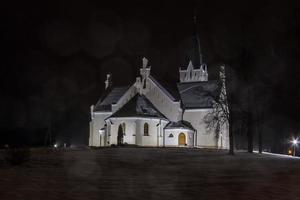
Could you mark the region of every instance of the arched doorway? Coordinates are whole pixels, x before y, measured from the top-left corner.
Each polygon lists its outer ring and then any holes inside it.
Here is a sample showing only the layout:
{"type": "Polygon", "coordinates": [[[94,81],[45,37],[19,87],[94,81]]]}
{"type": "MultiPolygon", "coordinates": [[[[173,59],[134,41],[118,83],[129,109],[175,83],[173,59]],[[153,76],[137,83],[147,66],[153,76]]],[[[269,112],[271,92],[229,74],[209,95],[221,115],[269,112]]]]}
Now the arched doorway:
{"type": "Polygon", "coordinates": [[[178,144],[181,145],[185,145],[186,143],[186,137],[184,133],[180,133],[178,137],[178,144]]]}
{"type": "Polygon", "coordinates": [[[117,141],[117,145],[122,145],[123,143],[123,138],[124,134],[123,131],[122,124],[120,124],[118,130],[117,141]]]}

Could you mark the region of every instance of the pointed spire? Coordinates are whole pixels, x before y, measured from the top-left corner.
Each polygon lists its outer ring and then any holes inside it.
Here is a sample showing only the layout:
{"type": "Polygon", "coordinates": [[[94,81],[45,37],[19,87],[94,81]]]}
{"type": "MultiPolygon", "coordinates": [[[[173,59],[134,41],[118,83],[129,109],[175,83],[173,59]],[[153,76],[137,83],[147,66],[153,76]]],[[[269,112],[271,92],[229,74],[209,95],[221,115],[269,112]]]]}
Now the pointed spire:
{"type": "Polygon", "coordinates": [[[204,73],[202,72],[204,72],[203,65],[201,65],[200,68],[200,72],[204,73]]]}
{"type": "Polygon", "coordinates": [[[194,14],[193,18],[194,26],[194,34],[193,38],[194,37],[196,41],[194,42],[197,44],[193,44],[196,46],[197,50],[195,49],[194,48],[195,58],[196,60],[199,55],[199,65],[201,66],[203,62],[201,48],[200,44],[200,40],[197,27],[197,17],[196,8],[194,8],[194,14]]]}
{"type": "Polygon", "coordinates": [[[194,30],[193,35],[193,50],[191,55],[189,51],[189,59],[192,59],[189,61],[188,68],[184,69],[179,68],[180,82],[193,82],[208,81],[208,73],[206,64],[203,61],[201,49],[200,41],[197,29],[197,19],[196,8],[194,5],[193,26],[194,30]]]}
{"type": "Polygon", "coordinates": [[[188,71],[193,70],[193,65],[191,60],[190,59],[187,69],[188,71]]]}

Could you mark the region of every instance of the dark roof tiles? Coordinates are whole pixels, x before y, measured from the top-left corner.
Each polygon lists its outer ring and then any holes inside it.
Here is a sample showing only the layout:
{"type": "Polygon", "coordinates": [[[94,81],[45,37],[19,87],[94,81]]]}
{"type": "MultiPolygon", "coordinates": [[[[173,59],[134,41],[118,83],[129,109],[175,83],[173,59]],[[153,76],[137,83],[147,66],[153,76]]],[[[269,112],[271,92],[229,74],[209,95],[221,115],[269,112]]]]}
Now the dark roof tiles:
{"type": "Polygon", "coordinates": [[[116,87],[112,89],[108,90],[105,91],[104,94],[99,100],[96,104],[94,108],[94,111],[111,111],[111,104],[114,104],[118,102],[118,101],[125,93],[129,88],[129,86],[125,86],[127,87],[116,87]]]}
{"type": "MultiPolygon", "coordinates": [[[[211,108],[212,108],[214,98],[218,96],[219,90],[218,82],[216,81],[191,82],[179,83],[177,85],[165,84],[160,84],[156,79],[151,76],[149,76],[152,81],[173,101],[182,101],[182,106],[186,109],[211,108]]],[[[95,112],[99,111],[110,112],[111,110],[111,105],[117,103],[121,97],[122,97],[129,88],[129,86],[124,87],[118,87],[111,89],[106,90],[95,106],[94,109],[95,112]]]]}
{"type": "Polygon", "coordinates": [[[195,130],[191,124],[192,123],[186,122],[188,121],[180,120],[182,121],[174,122],[170,122],[166,125],[164,129],[175,129],[180,128],[193,130],[193,131],[195,130]]]}
{"type": "Polygon", "coordinates": [[[187,109],[206,108],[212,108],[214,98],[218,96],[219,91],[218,82],[216,81],[205,81],[201,82],[196,82],[178,83],[177,86],[179,91],[183,106],[187,109]]]}
{"type": "Polygon", "coordinates": [[[166,119],[166,117],[143,95],[136,94],[131,100],[130,100],[119,110],[109,117],[143,117],[158,118],[162,118],[166,119]]]}

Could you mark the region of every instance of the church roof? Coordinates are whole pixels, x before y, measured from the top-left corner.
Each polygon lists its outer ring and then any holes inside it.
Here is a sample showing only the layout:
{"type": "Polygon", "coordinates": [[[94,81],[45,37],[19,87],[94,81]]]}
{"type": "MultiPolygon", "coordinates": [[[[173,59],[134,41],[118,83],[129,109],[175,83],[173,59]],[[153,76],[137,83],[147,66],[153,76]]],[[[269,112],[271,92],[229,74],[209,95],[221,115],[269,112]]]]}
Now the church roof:
{"type": "Polygon", "coordinates": [[[171,84],[164,82],[160,82],[156,80],[153,76],[149,75],[149,78],[164,92],[168,97],[174,101],[179,101],[180,99],[180,95],[179,97],[178,89],[173,85],[177,86],[175,84],[171,84]]]}
{"type": "Polygon", "coordinates": [[[186,122],[188,121],[180,120],[182,121],[174,122],[170,122],[166,125],[164,129],[175,129],[180,128],[193,130],[193,131],[195,130],[191,124],[192,123],[186,122]]]}
{"type": "Polygon", "coordinates": [[[178,83],[177,85],[182,102],[183,106],[187,109],[208,108],[212,108],[213,104],[213,99],[218,96],[219,91],[218,82],[216,81],[204,81],[202,82],[192,82],[178,83]]]}
{"type": "MultiPolygon", "coordinates": [[[[218,81],[187,82],[182,82],[177,84],[177,88],[175,84],[161,83],[151,76],[149,76],[152,81],[171,99],[174,101],[182,100],[182,105],[186,109],[212,108],[213,104],[213,100],[219,93],[218,81]]],[[[117,103],[122,96],[123,96],[130,86],[126,86],[122,87],[116,87],[111,89],[107,89],[101,97],[96,104],[94,108],[94,112],[110,112],[113,104],[117,103]]],[[[148,102],[159,112],[150,102],[146,97],[141,97],[147,100],[144,101],[148,102]]]]}
{"type": "Polygon", "coordinates": [[[96,104],[94,108],[94,111],[111,111],[111,104],[113,104],[117,103],[120,98],[124,95],[127,90],[128,90],[129,86],[124,86],[126,87],[116,87],[112,89],[109,89],[105,90],[104,94],[102,95],[96,104]]]}
{"type": "Polygon", "coordinates": [[[119,110],[109,117],[109,118],[114,117],[141,117],[158,118],[162,118],[167,119],[147,98],[143,95],[137,94],[130,100],[119,110]]]}

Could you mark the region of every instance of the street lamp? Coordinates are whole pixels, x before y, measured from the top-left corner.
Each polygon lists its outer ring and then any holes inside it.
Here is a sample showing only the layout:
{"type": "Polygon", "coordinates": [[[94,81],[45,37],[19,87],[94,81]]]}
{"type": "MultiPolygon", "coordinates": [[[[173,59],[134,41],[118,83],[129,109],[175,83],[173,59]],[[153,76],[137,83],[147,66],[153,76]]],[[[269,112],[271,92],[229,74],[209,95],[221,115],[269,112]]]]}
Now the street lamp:
{"type": "Polygon", "coordinates": [[[298,140],[297,139],[293,139],[292,143],[293,147],[293,156],[295,156],[295,154],[296,148],[298,144],[298,140]]]}

